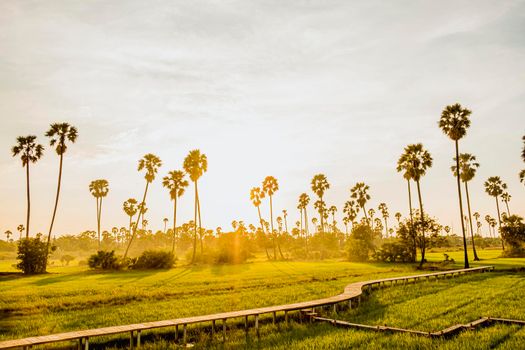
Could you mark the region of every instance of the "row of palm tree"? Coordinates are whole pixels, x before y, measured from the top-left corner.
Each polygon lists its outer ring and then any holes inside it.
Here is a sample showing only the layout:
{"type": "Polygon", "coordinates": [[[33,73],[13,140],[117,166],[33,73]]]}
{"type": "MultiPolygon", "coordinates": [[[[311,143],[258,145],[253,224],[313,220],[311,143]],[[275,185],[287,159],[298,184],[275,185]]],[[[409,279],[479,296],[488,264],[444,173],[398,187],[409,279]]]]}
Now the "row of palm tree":
{"type": "MultiPolygon", "coordinates": [[[[50,242],[57,211],[61,188],[63,167],[63,159],[68,147],[68,142],[75,143],[78,136],[77,128],[67,123],[53,123],[45,134],[49,139],[49,145],[55,148],[55,152],[59,157],[59,169],[57,187],[52,216],[47,238],[47,248],[49,251],[50,242]]],[[[26,222],[25,230],[27,239],[30,235],[30,211],[31,207],[30,184],[30,172],[29,167],[30,163],[36,163],[44,155],[44,146],[37,143],[35,134],[23,137],[18,137],[16,145],[12,147],[12,153],[13,157],[19,156],[22,162],[22,166],[26,168],[26,193],[27,199],[26,222]]]]}

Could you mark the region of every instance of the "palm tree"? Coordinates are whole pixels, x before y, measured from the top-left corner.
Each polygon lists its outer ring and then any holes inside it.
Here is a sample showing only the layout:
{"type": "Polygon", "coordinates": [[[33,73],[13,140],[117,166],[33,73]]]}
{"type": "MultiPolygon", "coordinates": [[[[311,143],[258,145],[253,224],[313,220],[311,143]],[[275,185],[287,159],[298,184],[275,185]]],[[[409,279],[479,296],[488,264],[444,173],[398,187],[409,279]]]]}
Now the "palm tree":
{"type": "Polygon", "coordinates": [[[26,168],[26,191],[27,201],[26,224],[27,229],[26,232],[26,238],[30,237],[29,236],[30,218],[30,209],[31,205],[30,196],[30,182],[29,180],[30,176],[29,163],[36,163],[43,155],[44,147],[40,144],[36,144],[36,136],[31,135],[24,137],[17,137],[17,144],[12,147],[12,153],[13,157],[20,155],[22,166],[26,168]]]}
{"type": "MultiPolygon", "coordinates": [[[[194,219],[195,223],[194,234],[194,241],[193,248],[192,263],[194,263],[196,254],[197,234],[197,213],[199,219],[198,223],[199,227],[199,235],[202,228],[200,209],[200,204],[198,190],[198,181],[203,174],[207,171],[208,162],[205,154],[201,154],[200,150],[196,149],[189,152],[189,153],[184,160],[183,167],[187,174],[189,175],[190,179],[194,184],[195,203],[194,206],[194,219]]],[[[202,239],[200,240],[201,246],[201,255],[203,250],[202,239]]]]}
{"type": "MultiPolygon", "coordinates": [[[[262,188],[256,187],[255,187],[250,190],[250,199],[255,207],[257,208],[259,220],[262,232],[265,234],[265,231],[260,209],[261,201],[265,196],[265,192],[260,189],[262,188]]],[[[268,260],[270,258],[266,244],[265,245],[265,249],[268,260]]]]}
{"type": "MultiPolygon", "coordinates": [[[[471,111],[463,107],[458,103],[452,105],[446,106],[442,113],[438,124],[441,129],[455,144],[455,151],[456,169],[460,169],[459,146],[459,140],[463,138],[466,134],[467,129],[470,127],[470,121],[469,116],[471,115],[471,111]]],[[[469,268],[467,249],[465,226],[463,215],[463,208],[460,181],[460,172],[457,172],[456,176],[459,204],[461,224],[463,239],[465,268],[469,268]]]]}
{"type": "Polygon", "coordinates": [[[131,232],[132,228],[132,220],[133,216],[138,212],[137,200],[133,198],[130,198],[124,202],[123,205],[123,209],[125,213],[129,216],[129,232],[131,232]]]}
{"type": "Polygon", "coordinates": [[[12,235],[12,231],[8,230],[6,230],[5,233],[7,240],[8,243],[10,239],[10,238],[12,235]]]}
{"type": "Polygon", "coordinates": [[[394,215],[398,223],[398,225],[400,224],[400,220],[402,216],[403,215],[399,212],[396,212],[395,215],[394,215]]]}
{"type": "Polygon", "coordinates": [[[524,169],[522,170],[521,170],[519,174],[520,182],[524,184],[525,184],[525,169],[524,169]]]}
{"type": "Polygon", "coordinates": [[[479,229],[481,226],[480,227],[480,222],[479,220],[480,216],[479,212],[474,212],[472,216],[475,218],[477,227],[476,233],[479,235],[479,229]]]}
{"type": "MultiPolygon", "coordinates": [[[[17,231],[19,231],[20,235],[20,241],[22,238],[22,234],[25,229],[24,225],[22,224],[21,224],[17,226],[17,231]]],[[[26,237],[27,239],[27,234],[26,237]]]]}
{"type": "Polygon", "coordinates": [[[167,228],[167,224],[169,221],[169,219],[165,217],[163,220],[164,226],[164,228],[163,233],[166,234],[167,228]]]}
{"type": "Polygon", "coordinates": [[[98,249],[100,249],[101,236],[100,231],[101,222],[102,202],[103,197],[106,197],[109,191],[108,181],[104,179],[97,179],[99,180],[94,180],[90,183],[89,188],[90,192],[96,200],[97,218],[97,222],[98,244],[98,249]]]}
{"type": "Polygon", "coordinates": [[[318,232],[318,228],[317,223],[319,222],[317,218],[313,217],[315,218],[311,218],[313,219],[311,220],[313,225],[314,225],[315,230],[316,228],[316,233],[318,232]]]}
{"type": "Polygon", "coordinates": [[[502,201],[505,203],[507,211],[507,213],[509,217],[511,216],[509,206],[509,204],[508,204],[511,199],[512,196],[507,192],[504,192],[501,196],[502,201]]]}
{"type": "Polygon", "coordinates": [[[335,225],[336,227],[335,218],[335,214],[337,211],[337,207],[333,205],[329,207],[328,211],[332,217],[332,222],[333,232],[335,232],[335,225]]]}
{"type": "MultiPolygon", "coordinates": [[[[174,203],[173,220],[173,230],[172,251],[173,255],[175,247],[175,243],[177,236],[177,228],[176,224],[177,214],[177,199],[183,195],[186,188],[189,184],[185,177],[185,172],[178,170],[169,171],[168,175],[163,178],[163,186],[169,190],[170,196],[174,203]]],[[[165,232],[166,230],[166,226],[167,218],[165,224],[165,232]]]]}
{"type": "Polygon", "coordinates": [[[287,210],[283,209],[282,212],[283,212],[284,224],[285,228],[285,232],[288,233],[287,220],[287,210]]]}
{"type": "MultiPolygon", "coordinates": [[[[49,249],[52,231],[57,209],[61,185],[63,162],[63,156],[67,150],[68,147],[66,143],[68,141],[72,143],[75,143],[78,136],[78,132],[76,128],[67,123],[54,123],[50,125],[50,129],[46,132],[45,136],[50,138],[50,147],[56,146],[55,151],[60,158],[59,165],[59,171],[57,189],[53,213],[47,239],[47,248],[49,249]]],[[[47,263],[47,257],[46,259],[46,265],[47,263]]]]}
{"type": "Polygon", "coordinates": [[[304,225],[305,247],[306,255],[308,258],[308,235],[309,231],[308,228],[308,224],[307,207],[310,201],[310,197],[306,193],[302,193],[299,197],[299,203],[298,207],[299,207],[304,216],[304,225]]]}
{"type": "MultiPolygon", "coordinates": [[[[498,196],[502,195],[507,188],[507,184],[503,183],[499,176],[493,176],[488,178],[488,179],[484,184],[485,188],[485,192],[491,196],[495,197],[497,210],[498,218],[499,229],[501,229],[501,218],[499,206],[498,196]]],[[[505,250],[504,244],[503,237],[501,238],[502,244],[502,249],[505,250]]]]}
{"type": "Polygon", "coordinates": [[[487,214],[484,218],[487,223],[489,230],[489,236],[492,236],[491,227],[492,220],[491,216],[487,214]]]}
{"type": "Polygon", "coordinates": [[[274,259],[276,259],[276,249],[275,234],[273,224],[273,203],[272,198],[274,193],[279,189],[277,179],[272,176],[268,176],[263,180],[262,187],[265,194],[269,196],[270,208],[270,222],[271,232],[273,244],[274,259]]]}
{"type": "Polygon", "coordinates": [[[311,183],[311,188],[314,193],[319,197],[320,204],[318,204],[318,210],[320,217],[321,229],[325,228],[324,227],[324,211],[320,209],[324,208],[324,203],[323,198],[325,191],[329,189],[330,185],[327,180],[326,176],[323,174],[317,174],[312,178],[311,183]]]}
{"type": "Polygon", "coordinates": [[[353,228],[353,225],[357,216],[359,208],[353,200],[351,200],[345,202],[343,210],[343,213],[345,213],[349,223],[351,223],[353,228]]]}
{"type": "MultiPolygon", "coordinates": [[[[522,159],[525,163],[525,135],[522,137],[523,145],[521,156],[522,159]]],[[[525,169],[522,169],[519,174],[520,182],[525,184],[525,169]]]]}
{"type": "Polygon", "coordinates": [[[357,182],[350,190],[351,194],[351,198],[355,199],[360,208],[363,210],[365,219],[368,223],[369,222],[365,206],[367,201],[371,199],[370,195],[368,194],[369,188],[370,187],[363,182],[357,182]]]}
{"type": "Polygon", "coordinates": [[[382,216],[384,220],[385,226],[385,234],[388,238],[388,225],[387,220],[389,217],[389,212],[386,203],[380,203],[378,207],[378,209],[381,213],[382,216]]]}
{"type": "Polygon", "coordinates": [[[421,218],[421,236],[422,234],[421,251],[422,256],[421,258],[420,267],[424,263],[425,257],[425,250],[426,246],[425,237],[425,220],[422,199],[420,185],[421,178],[425,175],[427,170],[432,166],[432,158],[429,152],[425,150],[422,144],[418,143],[419,144],[412,144],[405,147],[405,153],[407,157],[407,163],[409,163],[408,173],[410,174],[412,180],[416,182],[421,218]]]}
{"type": "Polygon", "coordinates": [[[458,176],[457,171],[457,163],[460,169],[459,176],[462,182],[464,183],[467,202],[468,215],[468,219],[470,227],[471,236],[473,249],[474,260],[479,262],[479,257],[477,256],[477,252],[475,246],[473,231],[472,217],[471,212],[470,200],[468,188],[468,182],[473,179],[480,164],[476,162],[476,157],[470,154],[466,153],[461,153],[459,156],[459,163],[457,161],[455,157],[454,160],[456,165],[451,166],[451,170],[456,178],[458,176]]]}
{"type": "MultiPolygon", "coordinates": [[[[408,197],[409,210],[410,226],[410,230],[414,229],[413,217],[413,213],[411,195],[411,186],[410,182],[413,178],[412,173],[412,162],[410,158],[405,149],[405,151],[398,160],[397,165],[397,169],[396,167],[397,172],[403,172],[403,177],[406,181],[407,179],[408,197]]],[[[399,225],[399,218],[398,223],[399,225]]],[[[415,246],[414,249],[415,251],[415,246]]]]}
{"type": "Polygon", "coordinates": [[[146,170],[146,172],[144,177],[146,181],[146,184],[142,200],[138,207],[139,211],[137,217],[136,223],[133,227],[132,233],[125,252],[123,259],[125,260],[129,251],[129,249],[136,235],[137,228],[142,218],[142,223],[144,226],[144,219],[143,217],[146,210],[146,200],[149,184],[153,182],[159,169],[162,165],[161,159],[157,156],[153,154],[149,153],[139,160],[138,167],[138,171],[146,170]]]}

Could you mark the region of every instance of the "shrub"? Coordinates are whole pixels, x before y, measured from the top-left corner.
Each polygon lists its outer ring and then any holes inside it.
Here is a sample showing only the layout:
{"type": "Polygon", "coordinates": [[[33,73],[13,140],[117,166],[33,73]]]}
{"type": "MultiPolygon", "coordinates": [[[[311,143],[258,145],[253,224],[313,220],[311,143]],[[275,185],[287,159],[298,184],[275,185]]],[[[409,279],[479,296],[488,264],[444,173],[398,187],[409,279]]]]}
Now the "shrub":
{"type": "Polygon", "coordinates": [[[347,246],[348,258],[351,261],[357,261],[361,262],[368,261],[370,253],[374,253],[375,249],[374,244],[374,239],[379,235],[373,230],[372,230],[368,224],[364,222],[357,224],[352,228],[352,232],[347,242],[347,246]]]}
{"type": "Polygon", "coordinates": [[[413,261],[412,256],[411,247],[403,242],[389,242],[383,244],[379,250],[374,254],[374,259],[379,261],[386,262],[409,262],[413,261]]]}
{"type": "Polygon", "coordinates": [[[119,262],[119,260],[114,251],[103,251],[101,250],[94,254],[89,257],[88,262],[89,267],[93,269],[112,270],[116,270],[121,268],[123,266],[119,262]]]}
{"type": "Polygon", "coordinates": [[[68,266],[70,262],[74,260],[75,258],[73,256],[69,255],[66,254],[66,255],[61,256],[60,260],[62,264],[68,266]]]}
{"type": "Polygon", "coordinates": [[[34,274],[45,273],[47,260],[51,252],[57,248],[53,247],[48,251],[46,242],[40,240],[40,236],[35,238],[30,238],[22,239],[18,244],[18,253],[17,258],[20,262],[15,266],[25,274],[34,274]]]}
{"type": "Polygon", "coordinates": [[[131,268],[136,269],[167,269],[172,268],[176,261],[176,259],[171,252],[164,251],[146,250],[135,260],[131,266],[131,268]]]}
{"type": "Polygon", "coordinates": [[[506,216],[503,220],[503,225],[501,228],[501,235],[504,240],[511,248],[503,253],[505,257],[521,257],[525,256],[525,250],[523,246],[525,242],[525,225],[522,218],[516,215],[512,215],[510,216],[506,216]]]}
{"type": "Polygon", "coordinates": [[[348,241],[348,260],[356,262],[364,262],[368,261],[369,254],[368,253],[368,245],[366,241],[361,239],[350,238],[348,241]]]}

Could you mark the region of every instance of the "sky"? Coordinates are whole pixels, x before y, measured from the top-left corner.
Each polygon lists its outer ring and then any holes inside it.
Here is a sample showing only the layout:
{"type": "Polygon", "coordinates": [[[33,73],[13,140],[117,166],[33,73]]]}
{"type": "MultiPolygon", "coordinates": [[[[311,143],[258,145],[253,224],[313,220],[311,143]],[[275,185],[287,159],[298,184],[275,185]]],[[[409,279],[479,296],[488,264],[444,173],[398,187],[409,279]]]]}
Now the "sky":
{"type": "MultiPolygon", "coordinates": [[[[472,111],[472,124],[459,149],[476,155],[481,165],[470,187],[473,211],[496,216],[495,200],[484,193],[483,182],[490,176],[499,175],[509,186],[511,212],[525,216],[525,190],[517,175],[525,165],[520,158],[525,121],[525,1],[219,1],[125,0],[121,1],[67,0],[29,1],[7,0],[0,3],[0,232],[16,230],[17,225],[26,222],[25,175],[20,160],[12,157],[10,150],[19,135],[35,135],[46,147],[45,156],[31,168],[32,210],[32,233],[48,231],[54,201],[59,160],[44,135],[52,122],[68,122],[79,129],[78,141],[65,153],[63,182],[54,232],[59,235],[96,229],[96,205],[87,187],[92,179],[107,178],[111,189],[103,204],[102,229],[128,225],[121,204],[130,197],[140,198],[146,182],[137,169],[138,160],[146,153],[156,153],[164,163],[149,190],[147,218],[152,230],[163,229],[163,217],[172,218],[172,203],[160,179],[171,170],[182,169],[183,158],[194,148],[208,155],[208,170],[199,181],[203,226],[228,230],[233,219],[257,224],[257,212],[249,200],[249,189],[260,184],[270,174],[279,180],[279,190],[274,197],[274,211],[288,210],[289,226],[299,219],[297,200],[302,191],[311,194],[310,181],[314,174],[325,173],[331,186],[326,195],[326,204],[338,206],[337,220],[342,223],[342,207],[355,183],[362,180],[370,186],[371,208],[384,201],[390,208],[392,226],[394,212],[408,213],[406,183],[395,167],[405,145],[421,141],[434,158],[434,164],[421,181],[424,208],[442,223],[460,229],[456,185],[450,169],[455,146],[436,126],[444,106],[458,102],[472,111]]],[[[186,222],[194,217],[191,187],[180,201],[178,222],[186,222]]],[[[263,216],[268,216],[268,201],[262,203],[263,216]]]]}

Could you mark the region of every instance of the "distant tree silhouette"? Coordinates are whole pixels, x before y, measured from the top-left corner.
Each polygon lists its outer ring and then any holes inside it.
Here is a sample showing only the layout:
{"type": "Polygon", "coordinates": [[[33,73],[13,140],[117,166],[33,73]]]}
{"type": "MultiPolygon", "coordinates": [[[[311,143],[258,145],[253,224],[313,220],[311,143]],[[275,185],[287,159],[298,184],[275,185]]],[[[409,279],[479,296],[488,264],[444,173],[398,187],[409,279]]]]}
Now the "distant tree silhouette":
{"type": "Polygon", "coordinates": [[[270,208],[270,225],[272,238],[274,258],[275,259],[277,258],[276,241],[275,233],[273,223],[273,196],[275,192],[279,189],[278,182],[276,178],[272,176],[267,176],[263,181],[262,186],[264,193],[269,196],[270,208]]]}
{"type": "Polygon", "coordinates": [[[402,217],[402,214],[400,212],[396,212],[394,215],[394,216],[396,219],[398,223],[398,225],[399,225],[401,217],[402,217]]]}
{"type": "MultiPolygon", "coordinates": [[[[466,134],[467,129],[470,127],[470,121],[469,116],[471,115],[471,111],[463,107],[458,103],[452,105],[446,106],[442,113],[438,124],[444,134],[448,136],[455,143],[455,152],[456,168],[460,169],[459,146],[459,140],[463,138],[466,134]]],[[[469,268],[466,238],[464,218],[463,217],[463,208],[460,181],[460,172],[457,172],[456,176],[459,204],[461,225],[463,238],[464,258],[464,267],[469,268]]]]}
{"type": "Polygon", "coordinates": [[[43,155],[44,147],[36,142],[36,136],[30,135],[25,137],[17,137],[17,144],[12,147],[12,153],[13,157],[19,156],[22,162],[22,166],[26,168],[26,194],[27,200],[26,223],[26,238],[29,238],[31,200],[30,197],[30,170],[29,163],[36,163],[43,155]]]}
{"type": "MultiPolygon", "coordinates": [[[[199,236],[202,228],[199,197],[198,188],[198,181],[203,174],[207,171],[208,163],[207,158],[205,154],[201,154],[200,150],[196,149],[189,152],[189,153],[184,160],[183,167],[187,174],[189,175],[190,179],[194,184],[195,203],[194,206],[194,219],[195,223],[193,248],[192,261],[193,264],[195,261],[196,254],[197,236],[197,213],[198,215],[199,236]]],[[[203,250],[202,239],[200,240],[201,246],[201,255],[203,250]]]]}
{"type": "MultiPolygon", "coordinates": [[[[488,178],[488,180],[484,184],[485,188],[485,192],[491,196],[495,197],[496,205],[497,209],[498,219],[499,228],[501,229],[501,216],[499,206],[499,202],[498,197],[502,195],[507,188],[507,184],[503,183],[499,176],[493,176],[488,178]]],[[[504,241],[502,237],[502,249],[505,250],[504,241]]]]}
{"type": "Polygon", "coordinates": [[[343,212],[348,222],[352,224],[352,229],[356,220],[359,208],[356,204],[356,202],[352,200],[348,201],[346,201],[343,208],[343,212]]]}
{"type": "Polygon", "coordinates": [[[139,209],[137,204],[138,204],[137,200],[133,198],[130,198],[124,202],[123,205],[123,209],[126,214],[129,218],[129,228],[128,233],[131,234],[132,228],[132,220],[133,216],[137,213],[138,209],[139,209]]]}
{"type": "MultiPolygon", "coordinates": [[[[174,203],[173,220],[173,228],[172,253],[173,254],[175,250],[175,244],[177,237],[177,199],[183,195],[185,191],[189,184],[187,180],[185,180],[185,172],[178,170],[169,171],[168,175],[163,178],[163,186],[169,190],[171,201],[172,199],[174,203]]],[[[165,226],[165,232],[166,228],[167,218],[166,217],[165,226]]]]}
{"type": "MultiPolygon", "coordinates": [[[[255,187],[250,190],[250,201],[251,199],[253,205],[257,208],[260,226],[262,231],[266,238],[266,236],[265,229],[262,216],[261,215],[260,207],[262,200],[265,196],[265,192],[260,189],[262,188],[258,187],[255,187]]],[[[270,259],[268,249],[266,244],[264,244],[267,258],[270,259]]]]}
{"type": "Polygon", "coordinates": [[[283,216],[284,222],[285,232],[288,233],[287,219],[288,213],[287,215],[287,211],[288,210],[284,209],[281,211],[283,212],[283,216]]]}
{"type": "Polygon", "coordinates": [[[350,190],[351,194],[351,198],[355,199],[360,208],[363,210],[364,216],[366,221],[370,224],[365,206],[367,202],[367,201],[371,199],[371,197],[368,192],[370,187],[363,182],[357,182],[350,190]]]}
{"type": "Polygon", "coordinates": [[[510,201],[512,196],[507,192],[504,192],[501,196],[502,202],[504,202],[506,206],[508,216],[510,217],[511,215],[508,202],[509,203],[510,201]]]}
{"type": "Polygon", "coordinates": [[[139,211],[137,217],[136,224],[132,226],[132,231],[123,259],[125,260],[129,251],[131,245],[136,235],[138,224],[143,218],[145,211],[146,200],[149,184],[153,182],[159,169],[162,165],[161,159],[157,156],[152,153],[147,154],[141,159],[139,161],[137,170],[140,171],[145,170],[145,176],[146,184],[144,192],[142,201],[139,205],[139,211]]]}
{"type": "Polygon", "coordinates": [[[333,232],[337,231],[336,230],[336,228],[335,215],[337,211],[337,207],[334,205],[333,205],[329,207],[328,211],[332,217],[332,222],[333,232]]]}
{"type": "Polygon", "coordinates": [[[12,235],[12,231],[8,230],[7,230],[3,233],[5,233],[7,240],[8,243],[10,239],[10,238],[12,235]]]}
{"type": "Polygon", "coordinates": [[[386,203],[380,203],[378,207],[378,209],[381,213],[382,216],[384,220],[385,226],[385,236],[388,237],[388,223],[387,221],[389,217],[389,212],[386,203]]]}
{"type": "Polygon", "coordinates": [[[310,197],[306,193],[302,193],[299,197],[299,203],[298,207],[299,207],[304,216],[304,227],[305,247],[306,255],[308,258],[308,246],[309,232],[308,228],[309,224],[308,225],[307,207],[310,201],[310,197]]]}
{"type": "Polygon", "coordinates": [[[420,266],[424,263],[425,259],[426,242],[425,233],[426,220],[425,219],[420,184],[421,178],[425,175],[427,170],[432,166],[432,158],[429,152],[425,150],[422,143],[408,145],[404,150],[404,155],[407,159],[402,162],[406,162],[408,167],[408,172],[412,180],[416,183],[421,217],[420,220],[420,225],[422,241],[420,245],[422,258],[421,259],[420,266]]]}
{"type": "Polygon", "coordinates": [[[321,226],[321,229],[324,230],[324,212],[325,204],[323,200],[324,193],[330,188],[330,184],[329,184],[325,175],[323,174],[317,174],[312,178],[311,183],[311,188],[314,193],[319,197],[319,203],[316,207],[319,213],[321,226]]]}
{"type": "MultiPolygon", "coordinates": [[[[525,134],[522,138],[523,143],[522,154],[521,152],[521,157],[524,163],[525,161],[525,134]]],[[[524,184],[525,184],[525,169],[522,169],[519,174],[520,182],[524,184]]]]}
{"type": "MultiPolygon", "coordinates": [[[[462,182],[464,183],[467,202],[468,215],[468,219],[470,226],[471,237],[473,250],[474,260],[479,262],[479,258],[476,251],[473,230],[471,210],[470,199],[468,188],[468,182],[472,180],[475,176],[479,163],[476,162],[476,157],[470,154],[466,153],[461,153],[459,156],[459,167],[460,171],[459,176],[462,182]]],[[[457,165],[458,163],[455,157],[454,158],[455,165],[451,166],[452,171],[454,176],[457,177],[457,165]]]]}
{"type": "MultiPolygon", "coordinates": [[[[22,240],[22,233],[24,232],[25,228],[23,224],[21,224],[17,226],[17,231],[19,231],[20,235],[20,240],[22,240]]],[[[27,236],[26,237],[27,239],[27,236]]]]}
{"type": "Polygon", "coordinates": [[[89,189],[90,192],[96,200],[97,218],[97,224],[98,244],[98,248],[100,251],[101,235],[100,231],[101,223],[102,203],[102,199],[108,195],[109,189],[109,185],[107,180],[103,179],[97,179],[99,180],[94,180],[90,182],[89,189]]]}
{"type": "MultiPolygon", "coordinates": [[[[411,184],[410,182],[413,178],[412,162],[409,155],[405,148],[404,154],[403,152],[398,160],[396,170],[403,173],[403,178],[407,181],[408,197],[409,211],[409,215],[410,221],[409,230],[412,231],[414,227],[413,213],[411,191],[411,184]]],[[[417,242],[413,240],[414,250],[415,252],[416,248],[417,242]]],[[[416,237],[411,231],[410,236],[412,237],[416,237]]],[[[399,224],[399,218],[398,220],[398,226],[399,224]]]]}

